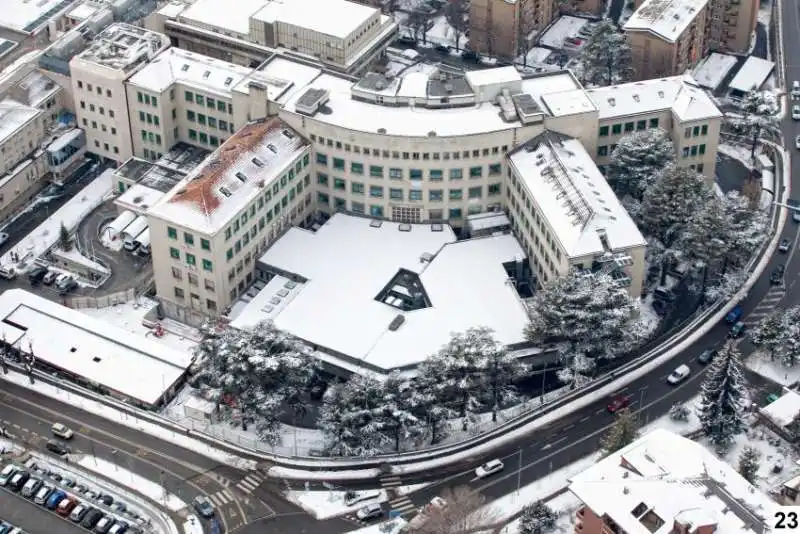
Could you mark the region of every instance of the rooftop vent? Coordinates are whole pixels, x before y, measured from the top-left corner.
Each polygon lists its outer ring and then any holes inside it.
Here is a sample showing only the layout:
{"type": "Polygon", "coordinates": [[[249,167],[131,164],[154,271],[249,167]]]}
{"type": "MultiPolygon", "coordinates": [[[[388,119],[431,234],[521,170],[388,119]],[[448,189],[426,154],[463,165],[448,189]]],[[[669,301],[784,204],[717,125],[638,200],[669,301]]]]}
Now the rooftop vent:
{"type": "Polygon", "coordinates": [[[330,95],[329,91],[322,89],[309,88],[300,96],[295,105],[295,109],[300,113],[311,116],[315,114],[329,101],[330,95]]]}
{"type": "Polygon", "coordinates": [[[286,137],[290,139],[293,139],[297,136],[292,131],[287,129],[283,129],[282,132],[282,134],[286,137]]]}
{"type": "Polygon", "coordinates": [[[225,88],[226,87],[230,86],[233,80],[233,78],[232,77],[227,77],[224,83],[225,88]]]}
{"type": "Polygon", "coordinates": [[[409,232],[413,229],[412,228],[411,224],[406,223],[402,223],[398,226],[398,230],[402,232],[409,232]]]}
{"type": "Polygon", "coordinates": [[[377,133],[382,134],[386,134],[387,132],[388,131],[384,128],[379,128],[377,131],[377,133]]]}
{"type": "Polygon", "coordinates": [[[102,362],[101,361],[101,358],[96,356],[92,358],[93,362],[98,363],[102,362]]]}
{"type": "Polygon", "coordinates": [[[204,81],[206,78],[207,80],[210,75],[210,71],[205,71],[203,75],[203,76],[204,81]]]}
{"type": "Polygon", "coordinates": [[[664,91],[658,91],[658,94],[659,98],[664,98],[664,91]]]}
{"type": "Polygon", "coordinates": [[[615,106],[616,102],[615,98],[611,97],[612,98],[608,98],[608,104],[613,107],[615,106]]]}
{"type": "Polygon", "coordinates": [[[189,65],[188,64],[184,64],[181,68],[181,71],[184,72],[188,71],[189,67],[189,65]]]}
{"type": "Polygon", "coordinates": [[[281,289],[276,293],[281,297],[285,297],[289,295],[289,290],[285,289],[281,289]]]}
{"type": "Polygon", "coordinates": [[[524,150],[529,153],[530,153],[534,152],[535,148],[535,146],[531,144],[527,144],[526,146],[525,144],[524,150]]]}
{"type": "Polygon", "coordinates": [[[633,100],[637,102],[641,101],[640,100],[640,96],[638,94],[634,94],[633,96],[633,100]]]}
{"type": "Polygon", "coordinates": [[[297,283],[293,281],[289,280],[291,281],[287,281],[284,285],[284,287],[290,290],[295,288],[296,286],[297,288],[297,283]]]}
{"type": "Polygon", "coordinates": [[[219,190],[221,194],[227,198],[230,198],[232,194],[230,190],[223,186],[219,190]]]}
{"type": "Polygon", "coordinates": [[[432,223],[431,226],[431,231],[434,232],[442,232],[443,230],[443,224],[439,223],[432,223]]]}
{"type": "Polygon", "coordinates": [[[273,296],[270,300],[269,302],[274,305],[276,305],[280,304],[281,300],[281,298],[277,296],[273,296]]]}
{"type": "Polygon", "coordinates": [[[272,152],[277,154],[277,149],[275,145],[270,143],[270,144],[267,145],[268,150],[269,150],[272,152]]]}
{"type": "Polygon", "coordinates": [[[248,177],[241,172],[237,172],[235,175],[237,179],[241,181],[243,183],[245,183],[248,177]]]}
{"type": "Polygon", "coordinates": [[[429,131],[427,135],[429,136],[427,137],[436,137],[437,133],[434,131],[429,131]]]}
{"type": "Polygon", "coordinates": [[[259,158],[255,157],[253,157],[252,160],[251,160],[253,164],[260,168],[264,167],[264,162],[262,162],[259,158]]]}
{"type": "Polygon", "coordinates": [[[443,86],[444,91],[448,93],[452,93],[454,91],[454,87],[453,84],[449,83],[444,83],[443,86]]]}
{"type": "Polygon", "coordinates": [[[392,331],[397,331],[403,323],[404,323],[405,319],[403,315],[399,314],[392,320],[389,326],[389,330],[392,331]]]}
{"type": "Polygon", "coordinates": [[[370,225],[370,227],[375,228],[379,228],[382,226],[383,222],[382,220],[371,220],[370,225]]]}
{"type": "Polygon", "coordinates": [[[420,263],[429,263],[434,259],[434,255],[430,253],[426,252],[420,255],[420,263]]]}

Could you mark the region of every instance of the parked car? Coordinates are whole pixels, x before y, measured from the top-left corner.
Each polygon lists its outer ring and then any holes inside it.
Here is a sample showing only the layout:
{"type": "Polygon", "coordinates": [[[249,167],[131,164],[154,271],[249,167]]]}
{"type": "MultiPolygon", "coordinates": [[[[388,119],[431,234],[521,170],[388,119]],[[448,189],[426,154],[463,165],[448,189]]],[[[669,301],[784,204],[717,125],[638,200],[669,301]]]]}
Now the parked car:
{"type": "Polygon", "coordinates": [[[34,503],[40,505],[44,505],[47,501],[48,498],[53,490],[53,488],[46,485],[42,485],[35,494],[33,498],[34,503]]]}
{"type": "Polygon", "coordinates": [[[0,534],[8,534],[12,528],[10,524],[0,521],[0,534]]]}
{"type": "Polygon", "coordinates": [[[677,296],[673,292],[666,288],[658,287],[653,290],[653,298],[662,300],[667,302],[671,302],[675,300],[677,296]]]}
{"type": "Polygon", "coordinates": [[[57,442],[51,440],[46,443],[46,449],[51,452],[59,456],[63,456],[69,453],[69,449],[63,445],[57,442]]]}
{"type": "Polygon", "coordinates": [[[729,338],[736,338],[740,337],[743,333],[746,327],[745,323],[741,321],[736,322],[731,328],[729,332],[729,338]]]}
{"type": "Polygon", "coordinates": [[[72,497],[68,497],[62,499],[58,504],[55,510],[57,514],[65,517],[69,515],[74,509],[77,505],[78,501],[72,497]]]}
{"type": "Polygon", "coordinates": [[[800,82],[796,80],[792,82],[791,96],[794,100],[796,98],[800,98],[800,82]]]}
{"type": "Polygon", "coordinates": [[[726,322],[729,324],[734,324],[739,321],[743,313],[743,310],[741,306],[737,304],[726,316],[726,322]]]}
{"type": "Polygon", "coordinates": [[[97,501],[100,502],[106,506],[109,507],[114,503],[114,499],[111,495],[107,494],[102,494],[102,493],[97,496],[97,501]]]}
{"type": "Polygon", "coordinates": [[[61,423],[57,422],[51,426],[51,431],[54,436],[61,438],[65,440],[69,440],[73,438],[74,434],[72,430],[68,427],[61,423]]]}
{"type": "Polygon", "coordinates": [[[380,503],[371,503],[361,508],[356,512],[356,516],[358,520],[363,521],[367,521],[373,519],[380,518],[383,514],[382,507],[380,503]]]}
{"type": "Polygon", "coordinates": [[[800,105],[793,105],[792,108],[792,119],[795,120],[800,120],[800,105]]]}
{"type": "Polygon", "coordinates": [[[785,273],[785,264],[779,264],[772,272],[770,276],[770,283],[773,285],[778,285],[782,283],[785,273]]]}
{"type": "Polygon", "coordinates": [[[490,476],[503,470],[504,469],[504,465],[502,461],[498,459],[493,459],[478,467],[475,471],[475,476],[479,478],[484,478],[490,476]]]}
{"type": "Polygon", "coordinates": [[[364,490],[360,491],[347,491],[345,494],[345,506],[352,506],[356,504],[370,500],[379,498],[381,494],[380,491],[374,490],[364,490]]]}
{"type": "Polygon", "coordinates": [[[93,529],[95,533],[100,534],[107,534],[114,522],[113,518],[109,516],[103,516],[96,524],[93,529]]]}
{"type": "Polygon", "coordinates": [[[0,472],[0,486],[6,486],[15,473],[19,470],[18,467],[12,464],[7,464],[0,472]]]}
{"type": "Polygon", "coordinates": [[[688,377],[691,371],[689,367],[684,364],[676,368],[667,378],[667,382],[672,385],[675,385],[681,382],[688,377]]]}
{"type": "Polygon", "coordinates": [[[395,44],[405,47],[410,47],[415,48],[417,45],[417,41],[411,37],[405,36],[401,36],[396,39],[395,44]]]}
{"type": "Polygon", "coordinates": [[[77,503],[68,516],[70,520],[77,523],[82,521],[87,514],[92,508],[82,503],[77,503]]]}
{"type": "Polygon", "coordinates": [[[199,513],[201,517],[208,519],[212,518],[215,514],[215,510],[214,506],[208,498],[204,496],[198,496],[194,498],[192,505],[193,504],[194,509],[199,513]]]}
{"type": "Polygon", "coordinates": [[[99,509],[93,508],[88,511],[80,522],[81,526],[87,529],[91,529],[105,516],[99,509]]]}
{"type": "Polygon", "coordinates": [[[21,491],[21,495],[24,497],[33,499],[43,484],[41,480],[34,478],[30,478],[24,485],[21,491]]]}
{"type": "Polygon", "coordinates": [[[61,273],[56,276],[55,283],[56,287],[60,289],[61,288],[71,279],[75,279],[74,278],[71,274],[65,273],[61,273]]]}
{"type": "Polygon", "coordinates": [[[480,56],[477,52],[470,50],[464,50],[461,55],[462,59],[466,61],[477,63],[480,61],[480,56]]]}
{"type": "Polygon", "coordinates": [[[56,489],[49,497],[46,503],[46,507],[50,510],[54,510],[58,507],[62,500],[66,499],[67,497],[66,493],[62,490],[56,489]]]}
{"type": "Polygon", "coordinates": [[[50,285],[54,283],[59,274],[54,271],[47,271],[42,280],[42,283],[46,285],[50,285]]]}
{"type": "Polygon", "coordinates": [[[790,249],[791,245],[789,239],[782,239],[780,243],[778,248],[779,252],[783,253],[787,253],[790,249]]]}
{"type": "Polygon", "coordinates": [[[794,211],[792,217],[793,222],[798,223],[800,223],[800,209],[794,211]]]}
{"type": "Polygon", "coordinates": [[[60,287],[59,292],[59,296],[63,296],[73,291],[79,287],[79,285],[76,280],[71,278],[71,279],[67,280],[64,285],[60,287]]]}
{"type": "Polygon", "coordinates": [[[31,475],[27,472],[21,470],[12,475],[7,485],[10,489],[16,492],[19,492],[29,479],[31,475]]]}
{"type": "Polygon", "coordinates": [[[44,267],[40,266],[36,267],[28,273],[28,280],[31,285],[36,285],[42,282],[43,279],[48,272],[48,269],[44,267]]]}
{"type": "Polygon", "coordinates": [[[797,149],[800,149],[800,136],[796,136],[795,141],[795,145],[797,149]]]}
{"type": "Polygon", "coordinates": [[[434,47],[437,52],[444,53],[449,53],[449,47],[445,45],[441,44],[438,44],[434,47]]]}
{"type": "Polygon", "coordinates": [[[9,238],[9,234],[5,232],[0,232],[0,246],[1,246],[7,242],[9,238]]]}
{"type": "Polygon", "coordinates": [[[631,402],[631,396],[622,395],[618,395],[613,397],[611,401],[607,406],[607,410],[611,413],[615,413],[620,410],[629,406],[631,402]]]}
{"type": "Polygon", "coordinates": [[[109,529],[108,534],[124,534],[128,531],[129,525],[126,521],[119,520],[114,523],[114,525],[109,529]]]}
{"type": "Polygon", "coordinates": [[[705,365],[709,363],[716,357],[717,351],[714,349],[706,349],[699,355],[697,360],[699,364],[705,365]]]}

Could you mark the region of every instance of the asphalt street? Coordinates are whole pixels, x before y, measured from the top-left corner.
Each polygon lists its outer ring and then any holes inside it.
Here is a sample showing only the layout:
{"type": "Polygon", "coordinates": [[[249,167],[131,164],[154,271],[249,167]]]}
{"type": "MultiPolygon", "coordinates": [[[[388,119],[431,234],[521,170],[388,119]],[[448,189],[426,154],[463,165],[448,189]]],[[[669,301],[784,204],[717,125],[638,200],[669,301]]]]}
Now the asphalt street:
{"type": "Polygon", "coordinates": [[[70,522],[65,520],[53,512],[46,510],[26,499],[4,488],[0,488],[0,521],[4,521],[24,530],[29,534],[86,534],[86,531],[70,522]]]}

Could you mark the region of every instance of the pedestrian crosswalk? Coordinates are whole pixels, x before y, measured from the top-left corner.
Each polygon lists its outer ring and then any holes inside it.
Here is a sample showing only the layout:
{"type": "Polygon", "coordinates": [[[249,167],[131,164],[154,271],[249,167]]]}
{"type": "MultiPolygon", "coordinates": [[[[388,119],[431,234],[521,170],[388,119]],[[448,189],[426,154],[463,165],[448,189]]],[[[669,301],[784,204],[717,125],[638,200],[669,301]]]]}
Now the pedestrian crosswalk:
{"type": "Polygon", "coordinates": [[[231,491],[227,489],[225,489],[217,492],[208,496],[209,500],[217,507],[221,507],[235,500],[235,498],[231,491]]]}
{"type": "Polygon", "coordinates": [[[408,496],[402,496],[389,501],[389,507],[392,512],[397,512],[401,514],[407,513],[415,509],[415,506],[408,496]]]}
{"type": "Polygon", "coordinates": [[[754,311],[749,314],[747,318],[750,322],[757,322],[774,311],[774,310],[783,298],[786,292],[785,287],[779,286],[770,289],[754,310],[754,311]]]}
{"type": "Polygon", "coordinates": [[[264,482],[264,478],[259,474],[251,473],[243,479],[236,484],[236,487],[243,492],[247,494],[251,493],[260,485],[264,482]]]}
{"type": "Polygon", "coordinates": [[[402,482],[399,476],[388,475],[380,478],[380,483],[383,488],[390,488],[400,486],[402,482]]]}

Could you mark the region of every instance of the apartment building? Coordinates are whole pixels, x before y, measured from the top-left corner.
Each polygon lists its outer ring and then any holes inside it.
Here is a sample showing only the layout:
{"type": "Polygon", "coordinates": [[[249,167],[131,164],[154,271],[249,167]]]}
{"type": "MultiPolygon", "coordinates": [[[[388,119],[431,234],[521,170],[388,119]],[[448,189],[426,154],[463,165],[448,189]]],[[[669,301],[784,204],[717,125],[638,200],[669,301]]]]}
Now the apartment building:
{"type": "Polygon", "coordinates": [[[312,204],[310,148],[307,141],[277,117],[244,125],[200,165],[163,196],[148,212],[152,257],[157,292],[167,315],[195,324],[204,317],[220,315],[253,281],[255,260],[285,228],[304,221],[314,209],[312,204]]]}
{"type": "Polygon", "coordinates": [[[631,48],[636,79],[643,80],[679,75],[694,67],[708,53],[708,45],[706,34],[709,17],[708,6],[710,0],[645,0],[625,24],[623,28],[631,48]]]}
{"type": "Polygon", "coordinates": [[[387,48],[397,33],[397,24],[389,17],[381,14],[380,9],[344,0],[300,0],[282,3],[278,0],[240,0],[221,10],[217,0],[200,0],[184,3],[174,0],[147,18],[147,27],[167,34],[178,47],[236,64],[255,67],[277,51],[299,59],[319,64],[336,71],[352,74],[362,72],[387,48]]]}
{"type": "Polygon", "coordinates": [[[608,456],[572,479],[569,490],[583,502],[576,514],[574,534],[712,534],[716,532],[748,534],[762,534],[771,530],[778,506],[772,499],[747,481],[731,466],[700,444],[662,429],[656,429],[626,447],[608,456]]]}
{"type": "Polygon", "coordinates": [[[675,145],[677,165],[693,168],[712,184],[715,176],[716,157],[723,114],[704,90],[688,75],[671,77],[587,90],[586,93],[599,111],[599,125],[595,161],[603,173],[620,138],[633,132],[653,128],[665,129],[675,145]]]}
{"type": "Polygon", "coordinates": [[[34,196],[41,186],[41,179],[47,171],[46,161],[38,147],[45,135],[45,113],[38,109],[8,98],[0,100],[0,220],[6,219],[34,196]]]}
{"type": "Polygon", "coordinates": [[[576,268],[588,274],[599,272],[609,273],[627,287],[631,296],[639,297],[643,285],[647,242],[594,163],[592,157],[578,140],[552,132],[545,132],[527,142],[509,155],[510,168],[506,208],[514,230],[543,284],[555,278],[567,275],[576,268]]]}
{"type": "Polygon", "coordinates": [[[160,52],[169,46],[169,40],[166,36],[123,23],[117,23],[109,26],[98,35],[89,47],[73,57],[69,63],[71,86],[78,123],[86,132],[89,151],[104,159],[119,163],[126,161],[133,155],[133,149],[125,81],[143,67],[160,52]]]}

